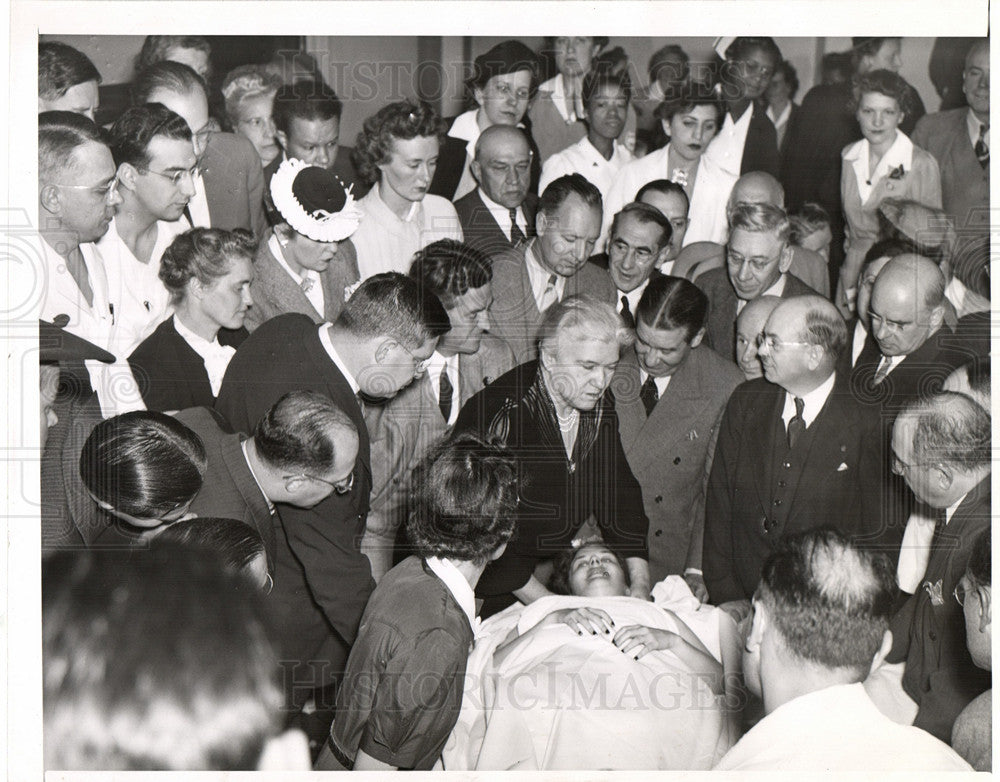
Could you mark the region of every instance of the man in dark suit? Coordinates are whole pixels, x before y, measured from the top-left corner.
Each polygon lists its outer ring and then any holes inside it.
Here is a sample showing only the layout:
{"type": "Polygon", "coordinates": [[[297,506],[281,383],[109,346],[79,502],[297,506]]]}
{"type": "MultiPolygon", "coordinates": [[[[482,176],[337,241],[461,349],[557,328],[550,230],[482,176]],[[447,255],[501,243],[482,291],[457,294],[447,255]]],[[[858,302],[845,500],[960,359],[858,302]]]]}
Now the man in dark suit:
{"type": "Polygon", "coordinates": [[[735,205],[730,214],[730,237],[727,247],[725,268],[713,269],[700,276],[696,282],[709,298],[709,310],[705,343],[725,358],[735,360],[735,324],[737,316],[746,302],[763,295],[785,298],[817,293],[789,271],[792,259],[792,250],[789,243],[790,223],[785,210],[767,203],[740,203],[735,205]]]}
{"type": "Polygon", "coordinates": [[[493,300],[491,288],[492,270],[488,257],[465,244],[447,238],[430,244],[415,255],[409,274],[423,289],[439,297],[448,315],[452,329],[441,337],[423,375],[383,406],[369,406],[365,412],[372,444],[373,489],[371,507],[362,548],[371,561],[376,581],[401,557],[393,551],[397,531],[407,515],[411,470],[454,425],[461,407],[472,396],[515,366],[514,351],[500,338],[489,334],[489,310],[493,300]]]}
{"type": "Polygon", "coordinates": [[[835,372],[836,360],[848,341],[845,323],[832,303],[815,295],[784,300],[771,314],[762,332],[759,353],[766,377],[744,383],[733,392],[724,415],[710,475],[706,505],[703,567],[710,598],[714,603],[751,598],[764,561],[784,536],[828,525],[857,538],[873,540],[878,527],[883,461],[877,412],[856,401],[846,380],[835,372]]]}
{"type": "Polygon", "coordinates": [[[980,236],[989,232],[989,112],[990,104],[989,83],[990,69],[988,40],[982,40],[973,45],[966,57],[963,75],[963,90],[968,106],[927,115],[921,119],[913,133],[913,143],[931,153],[937,161],[941,174],[943,208],[952,216],[959,233],[959,244],[968,237],[980,236]]]}
{"type": "Polygon", "coordinates": [[[480,187],[454,202],[466,243],[488,255],[517,246],[521,242],[535,235],[534,221],[538,197],[529,193],[532,153],[525,133],[517,127],[504,125],[493,125],[484,130],[477,140],[471,170],[480,187]]]}
{"type": "Polygon", "coordinates": [[[609,303],[614,302],[614,286],[607,272],[587,261],[600,234],[602,218],[602,198],[596,187],[578,173],[555,179],[540,197],[536,225],[537,236],[525,244],[494,255],[492,289],[494,302],[491,313],[492,332],[506,341],[514,351],[518,362],[522,363],[537,358],[537,336],[545,312],[554,304],[571,295],[586,293],[609,303]]]}
{"type": "Polygon", "coordinates": [[[353,490],[346,494],[332,494],[312,509],[285,508],[280,515],[274,592],[271,597],[282,620],[283,659],[290,661],[285,681],[301,696],[329,683],[343,666],[373,584],[369,562],[359,550],[372,486],[369,439],[359,398],[389,398],[417,377],[434,351],[439,337],[448,330],[448,317],[438,299],[401,274],[381,274],[365,280],[347,303],[336,323],[318,325],[302,314],[284,314],[262,325],[241,346],[228,367],[216,405],[234,429],[247,434],[277,399],[292,390],[314,391],[330,398],[353,421],[360,438],[353,490]],[[316,660],[318,668],[306,667],[316,660]]]}
{"type": "Polygon", "coordinates": [[[339,145],[342,102],[331,88],[321,82],[301,81],[291,85],[285,85],[275,96],[273,117],[276,130],[276,139],[282,151],[264,170],[265,188],[264,201],[269,223],[275,225],[282,221],[270,199],[269,182],[285,158],[294,158],[328,169],[338,176],[346,188],[352,186],[355,199],[363,197],[370,188],[362,180],[353,162],[353,148],[339,145]]]}
{"type": "Polygon", "coordinates": [[[649,281],[636,309],[636,344],[622,353],[612,384],[623,447],[631,468],[642,489],[644,509],[650,521],[648,539],[650,576],[653,584],[672,574],[683,574],[696,595],[703,599],[707,596],[701,572],[705,490],[721,417],[731,393],[744,379],[736,367],[702,344],[707,306],[706,296],[692,283],[680,278],[660,275],[649,281]]]}
{"type": "Polygon", "coordinates": [[[603,268],[607,268],[615,289],[616,308],[628,324],[634,328],[637,308],[650,280],[663,276],[658,268],[670,253],[673,230],[670,222],[659,209],[644,203],[635,202],[626,205],[614,217],[611,227],[607,253],[595,256],[592,261],[603,268]]]}
{"type": "Polygon", "coordinates": [[[928,259],[918,255],[904,254],[891,259],[885,264],[875,280],[868,309],[869,335],[851,374],[852,386],[863,401],[879,408],[891,419],[907,404],[920,396],[938,390],[947,376],[961,360],[957,351],[948,347],[951,332],[945,324],[945,279],[938,266],[928,259]]]}
{"type": "Polygon", "coordinates": [[[219,413],[204,406],[180,411],[175,417],[197,434],[205,447],[208,463],[202,487],[190,508],[197,516],[239,519],[256,530],[264,542],[270,572],[274,572],[277,548],[273,518],[276,503],[311,509],[333,492],[344,495],[351,490],[359,440],[357,427],[328,397],[312,392],[288,393],[277,401],[258,422],[251,438],[231,432],[219,413]]]}
{"type": "Polygon", "coordinates": [[[892,439],[893,471],[903,477],[918,499],[941,513],[931,543],[930,555],[922,584],[892,621],[893,647],[887,659],[890,663],[906,662],[902,677],[903,690],[918,707],[913,724],[949,742],[955,718],[971,700],[991,686],[990,673],[976,667],[967,649],[963,612],[953,593],[963,575],[975,539],[990,527],[991,423],[989,413],[970,398],[958,393],[944,392],[938,396],[906,406],[895,421],[892,439]]]}
{"type": "Polygon", "coordinates": [[[259,156],[249,140],[235,134],[211,131],[206,88],[200,77],[190,67],[171,61],[163,61],[150,67],[136,78],[134,90],[136,104],[160,103],[184,118],[191,129],[200,174],[195,176],[195,195],[187,205],[187,215],[193,226],[218,228],[228,230],[240,228],[250,231],[259,239],[266,228],[263,206],[264,182],[259,156]]]}

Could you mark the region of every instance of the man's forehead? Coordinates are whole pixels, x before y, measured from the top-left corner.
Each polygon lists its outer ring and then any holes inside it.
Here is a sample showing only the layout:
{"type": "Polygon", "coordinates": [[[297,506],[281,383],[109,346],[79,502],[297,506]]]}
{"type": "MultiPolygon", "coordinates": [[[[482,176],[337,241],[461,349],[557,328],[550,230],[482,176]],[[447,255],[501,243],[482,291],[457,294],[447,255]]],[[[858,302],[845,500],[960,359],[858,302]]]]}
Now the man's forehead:
{"type": "Polygon", "coordinates": [[[308,119],[300,117],[292,117],[289,124],[289,133],[297,139],[302,140],[317,141],[339,136],[339,119],[334,117],[327,120],[319,119],[308,119]]]}
{"type": "Polygon", "coordinates": [[[496,161],[505,162],[530,162],[530,150],[526,139],[509,136],[491,140],[482,150],[482,156],[487,163],[496,161]]]}
{"type": "Polygon", "coordinates": [[[614,233],[614,239],[623,238],[634,244],[638,243],[652,247],[656,246],[663,233],[662,227],[653,222],[642,222],[636,217],[632,215],[623,215],[619,220],[614,233]]]}
{"type": "Polygon", "coordinates": [[[78,174],[96,178],[100,177],[109,178],[114,175],[116,169],[112,155],[108,147],[97,142],[89,141],[75,148],[73,155],[69,159],[69,170],[78,174]]]}
{"type": "Polygon", "coordinates": [[[732,233],[729,244],[730,249],[745,254],[753,256],[758,255],[770,257],[784,244],[777,235],[771,232],[764,231],[758,232],[751,232],[741,228],[735,228],[732,233]]]}
{"type": "Polygon", "coordinates": [[[147,147],[151,167],[162,167],[162,169],[189,169],[194,166],[197,161],[192,142],[187,140],[169,138],[161,136],[154,136],[147,147]]]}

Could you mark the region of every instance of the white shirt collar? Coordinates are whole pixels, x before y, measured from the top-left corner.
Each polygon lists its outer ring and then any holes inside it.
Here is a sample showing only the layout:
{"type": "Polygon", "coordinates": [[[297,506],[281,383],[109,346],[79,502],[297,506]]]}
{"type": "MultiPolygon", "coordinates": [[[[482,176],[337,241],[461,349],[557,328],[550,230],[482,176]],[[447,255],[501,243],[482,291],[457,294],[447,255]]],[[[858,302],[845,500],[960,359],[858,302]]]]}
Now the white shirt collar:
{"type": "Polygon", "coordinates": [[[210,214],[204,180],[200,172],[193,177],[195,193],[190,200],[187,207],[193,223],[193,227],[211,227],[210,214]]]}
{"type": "Polygon", "coordinates": [[[386,218],[390,218],[398,223],[411,223],[420,218],[421,214],[422,201],[413,201],[405,217],[401,218],[389,207],[381,197],[380,190],[380,184],[376,183],[364,200],[371,199],[371,203],[365,205],[367,209],[373,204],[386,218]]]}
{"type": "MultiPolygon", "coordinates": [[[[478,193],[483,203],[490,212],[502,230],[509,236],[511,228],[510,209],[497,203],[490,198],[480,186],[478,189],[478,193]]],[[[527,222],[520,204],[516,209],[515,214],[517,222],[523,233],[527,234],[527,222]]]]}
{"type": "Polygon", "coordinates": [[[954,514],[965,499],[967,495],[967,493],[961,496],[954,504],[947,507],[945,511],[945,524],[949,523],[954,514]]]}
{"type": "Polygon", "coordinates": [[[569,113],[566,107],[566,96],[565,83],[561,73],[541,84],[540,89],[551,91],[551,98],[558,112],[562,118],[567,124],[571,124],[579,120],[575,112],[569,113]]]}
{"type": "Polygon", "coordinates": [[[284,256],[277,234],[272,234],[268,241],[268,247],[274,257],[282,268],[286,271],[296,284],[302,284],[303,276],[293,271],[284,256]]]}
{"type": "Polygon", "coordinates": [[[220,345],[217,335],[211,342],[205,339],[184,325],[174,313],[173,322],[175,329],[182,338],[202,359],[210,384],[213,396],[217,396],[228,365],[236,351],[235,347],[220,345]]]}
{"type": "MultiPolygon", "coordinates": [[[[807,427],[811,425],[821,411],[834,387],[836,376],[836,372],[832,374],[818,387],[800,397],[804,403],[804,407],[802,417],[807,427]]],[[[786,427],[795,413],[794,395],[786,391],[786,397],[782,417],[786,427]]]]}
{"type": "MultiPolygon", "coordinates": [[[[787,274],[782,272],[774,284],[761,294],[761,296],[772,296],[781,298],[783,293],[787,274]]],[[[737,314],[741,313],[748,302],[749,301],[737,298],[737,314]]]]}
{"type": "Polygon", "coordinates": [[[649,282],[648,277],[642,284],[630,292],[626,293],[616,289],[616,309],[621,310],[621,300],[623,296],[627,299],[631,313],[634,319],[639,301],[649,282]]]}
{"type": "Polygon", "coordinates": [[[451,561],[445,558],[430,557],[425,560],[430,569],[444,584],[468,618],[471,627],[474,631],[480,623],[476,615],[474,590],[465,577],[451,561]]]}
{"type": "Polygon", "coordinates": [[[766,115],[772,121],[773,125],[777,128],[788,122],[792,108],[792,104],[790,100],[789,102],[782,111],[781,114],[775,117],[771,108],[769,106],[766,111],[766,115]]]}
{"type": "Polygon", "coordinates": [[[648,94],[649,98],[658,102],[663,101],[666,97],[666,95],[658,80],[654,79],[648,89],[648,94]]]}
{"type": "Polygon", "coordinates": [[[244,439],[240,444],[242,453],[248,468],[253,478],[266,502],[272,516],[276,511],[275,505],[266,494],[260,481],[255,473],[247,452],[247,446],[248,440],[244,439]]]}
{"type": "Polygon", "coordinates": [[[442,372],[446,372],[452,386],[452,400],[451,415],[446,423],[450,425],[454,423],[457,418],[460,406],[458,394],[459,378],[458,354],[446,357],[435,351],[427,363],[426,372],[435,401],[440,402],[440,379],[442,372]]]}
{"type": "Polygon", "coordinates": [[[555,274],[556,280],[555,286],[556,300],[560,302],[565,288],[566,278],[552,272],[545,268],[537,258],[535,252],[537,242],[534,238],[528,245],[525,251],[525,260],[531,286],[536,302],[541,310],[541,301],[550,276],[555,274]]]}
{"type": "Polygon", "coordinates": [[[854,169],[862,203],[867,200],[875,186],[893,170],[902,167],[905,174],[912,169],[913,146],[912,141],[899,130],[893,143],[880,160],[873,171],[869,169],[870,155],[870,145],[867,139],[863,139],[847,149],[844,154],[844,161],[850,161],[854,169]]]}
{"type": "MultiPolygon", "coordinates": [[[[980,127],[983,123],[977,118],[970,107],[967,116],[967,127],[971,143],[974,147],[979,138],[979,133],[980,127]]],[[[989,123],[985,123],[987,128],[984,138],[985,143],[989,146],[989,123]]]]}
{"type": "Polygon", "coordinates": [[[326,322],[319,326],[319,338],[322,345],[334,363],[348,382],[354,394],[359,392],[360,386],[337,352],[330,338],[329,331],[330,324],[326,322]]]}
{"type": "Polygon", "coordinates": [[[868,334],[863,324],[860,319],[855,322],[855,327],[852,338],[852,357],[851,366],[853,367],[857,362],[866,342],[868,334]]]}
{"type": "MultiPolygon", "coordinates": [[[[660,377],[654,377],[654,383],[657,389],[657,399],[659,400],[663,396],[673,376],[672,374],[660,377]]],[[[640,368],[640,380],[643,385],[650,375],[644,370],[640,368]]]]}
{"type": "Polygon", "coordinates": [[[481,132],[477,120],[478,109],[472,109],[457,116],[448,132],[450,136],[470,142],[474,146],[481,132]]]}

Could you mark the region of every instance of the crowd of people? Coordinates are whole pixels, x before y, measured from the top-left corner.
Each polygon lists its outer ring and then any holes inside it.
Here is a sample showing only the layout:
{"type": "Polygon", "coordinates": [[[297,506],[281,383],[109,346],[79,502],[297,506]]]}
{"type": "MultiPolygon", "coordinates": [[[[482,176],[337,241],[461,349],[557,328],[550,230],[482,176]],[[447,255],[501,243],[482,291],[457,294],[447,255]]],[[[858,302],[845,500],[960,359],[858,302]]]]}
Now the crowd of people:
{"type": "MultiPolygon", "coordinates": [[[[797,105],[798,76],[771,37],[719,38],[713,62],[696,63],[674,42],[652,55],[644,88],[622,50],[597,37],[547,37],[540,52],[508,39],[469,62],[468,110],[448,120],[422,99],[393,101],[366,118],[352,148],[340,143],[344,104],[320,73],[251,62],[216,79],[207,39],[150,35],[137,62],[129,106],[105,128],[95,123],[102,74],[84,54],[61,42],[39,43],[38,187],[40,252],[46,279],[40,318],[45,759],[47,769],[385,769],[579,767],[871,771],[991,770],[990,577],[989,40],[974,40],[955,67],[962,104],[932,113],[903,77],[900,38],[856,38],[797,105]],[[605,669],[666,664],[692,717],[682,729],[652,708],[636,716],[659,730],[630,745],[572,729],[588,751],[534,746],[496,691],[462,732],[480,678],[534,664],[543,644],[601,643],[605,669]]],[[[573,652],[578,678],[593,664],[587,647],[573,652]]]]}

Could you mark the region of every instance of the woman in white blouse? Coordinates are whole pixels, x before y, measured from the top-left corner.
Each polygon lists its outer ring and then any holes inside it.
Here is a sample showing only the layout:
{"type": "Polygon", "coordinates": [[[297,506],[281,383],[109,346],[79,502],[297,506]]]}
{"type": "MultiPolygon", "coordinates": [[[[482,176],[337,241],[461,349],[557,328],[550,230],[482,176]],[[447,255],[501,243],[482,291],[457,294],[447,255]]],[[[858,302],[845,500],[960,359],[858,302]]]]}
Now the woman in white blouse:
{"type": "Polygon", "coordinates": [[[666,179],[682,186],[689,199],[689,223],[684,243],[703,241],[724,243],[727,233],[725,206],[736,177],[705,158],[704,153],[721,126],[723,107],[721,100],[707,86],[692,82],[679,89],[677,97],[663,102],[657,111],[664,129],[671,141],[666,146],[624,166],[612,182],[605,200],[603,237],[607,236],[613,217],[624,205],[633,201],[641,188],[650,181],[666,179]]]}
{"type": "Polygon", "coordinates": [[[566,174],[579,173],[592,182],[605,197],[614,178],[621,168],[632,160],[632,153],[618,141],[625,128],[631,86],[627,75],[615,75],[607,71],[591,71],[583,79],[581,94],[587,133],[583,139],[554,154],[544,163],[539,188],[542,192],[550,182],[566,174]]]}
{"type": "Polygon", "coordinates": [[[428,104],[404,101],[387,105],[365,121],[355,143],[359,174],[375,186],[358,202],[363,214],[360,226],[351,238],[357,257],[358,270],[362,281],[376,274],[391,271],[406,273],[416,252],[437,240],[448,238],[463,241],[463,235],[455,209],[447,199],[427,193],[437,166],[443,127],[440,117],[428,104]]]}
{"type": "Polygon", "coordinates": [[[248,231],[195,228],[177,236],[162,255],[159,276],[171,295],[175,312],[137,347],[128,360],[146,407],[154,411],[174,411],[190,407],[213,405],[229,362],[238,346],[248,335],[243,325],[247,310],[253,304],[249,289],[254,274],[252,262],[255,244],[248,231]]]}
{"type": "Polygon", "coordinates": [[[875,70],[859,77],[856,88],[856,115],[864,138],[846,147],[842,153],[841,196],[846,222],[845,259],[841,269],[835,302],[844,313],[854,312],[858,279],[865,255],[879,236],[878,207],[886,197],[907,198],[934,208],[941,208],[941,185],[938,164],[929,153],[914,145],[899,128],[909,108],[909,85],[897,74],[887,70],[875,70]]]}

